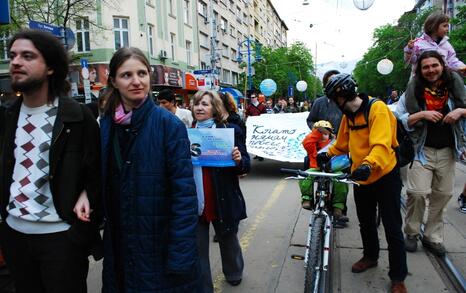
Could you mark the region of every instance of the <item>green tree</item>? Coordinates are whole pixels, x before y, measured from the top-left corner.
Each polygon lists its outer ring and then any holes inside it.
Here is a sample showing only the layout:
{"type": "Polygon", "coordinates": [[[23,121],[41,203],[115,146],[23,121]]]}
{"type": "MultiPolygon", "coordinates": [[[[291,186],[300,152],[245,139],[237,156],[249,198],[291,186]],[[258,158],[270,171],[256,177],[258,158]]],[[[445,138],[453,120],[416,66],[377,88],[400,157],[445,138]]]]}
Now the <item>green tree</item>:
{"type": "MultiPolygon", "coordinates": [[[[32,20],[59,25],[57,26],[69,27],[70,21],[76,18],[86,16],[96,11],[99,5],[118,7],[118,0],[10,0],[11,19],[12,23],[9,25],[0,26],[0,30],[7,31],[14,31],[22,27],[25,27],[28,21],[32,20]]],[[[91,25],[98,25],[96,24],[90,20],[91,25]]]]}
{"type": "Polygon", "coordinates": [[[450,42],[454,48],[459,59],[466,63],[466,5],[464,5],[459,7],[457,16],[451,20],[452,25],[453,23],[453,29],[450,34],[450,42]]]}
{"type": "Polygon", "coordinates": [[[404,62],[404,58],[403,49],[410,40],[421,34],[423,25],[425,18],[433,11],[427,10],[420,14],[417,14],[412,11],[403,14],[398,21],[397,25],[385,25],[375,29],[373,36],[374,42],[372,46],[364,55],[361,61],[358,62],[353,72],[355,77],[358,82],[358,90],[374,96],[387,96],[390,89],[404,90],[409,79],[411,67],[404,62]],[[385,58],[391,60],[394,66],[393,71],[387,75],[381,75],[376,68],[378,62],[385,58]]]}
{"type": "MultiPolygon", "coordinates": [[[[307,82],[308,86],[305,94],[295,90],[295,97],[298,100],[304,100],[305,95],[308,99],[314,97],[316,92],[320,93],[322,91],[320,83],[313,74],[314,70],[313,59],[309,49],[301,42],[297,42],[288,47],[273,49],[266,47],[262,47],[262,54],[263,60],[253,64],[255,71],[255,75],[253,78],[253,85],[258,90],[261,81],[268,78],[273,79],[277,84],[277,90],[273,97],[287,96],[287,91],[289,84],[295,87],[296,81],[303,80],[307,82]]],[[[241,74],[242,79],[245,83],[246,74],[241,74]]]]}

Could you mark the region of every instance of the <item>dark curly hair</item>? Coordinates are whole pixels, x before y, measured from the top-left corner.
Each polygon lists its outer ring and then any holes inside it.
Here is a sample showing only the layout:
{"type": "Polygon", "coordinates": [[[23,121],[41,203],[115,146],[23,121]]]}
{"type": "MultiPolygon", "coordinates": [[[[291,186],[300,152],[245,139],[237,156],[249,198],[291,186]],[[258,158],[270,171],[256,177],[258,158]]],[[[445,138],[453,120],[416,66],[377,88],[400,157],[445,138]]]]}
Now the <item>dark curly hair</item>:
{"type": "Polygon", "coordinates": [[[70,91],[70,86],[67,77],[69,70],[69,60],[68,55],[62,43],[54,36],[51,33],[38,30],[24,29],[13,35],[8,45],[8,50],[9,52],[15,40],[24,39],[31,41],[36,49],[40,52],[47,65],[54,72],[48,76],[49,82],[49,100],[53,101],[56,96],[65,95],[70,91]]]}
{"type": "Polygon", "coordinates": [[[433,58],[437,59],[442,66],[443,67],[443,71],[441,76],[441,80],[443,80],[446,88],[452,88],[453,78],[451,72],[446,66],[445,62],[440,54],[437,51],[431,50],[429,51],[424,51],[419,57],[417,62],[415,78],[416,83],[415,90],[415,96],[417,101],[419,105],[425,105],[424,93],[424,89],[430,85],[428,81],[423,77],[421,64],[423,60],[429,58],[433,58]]]}

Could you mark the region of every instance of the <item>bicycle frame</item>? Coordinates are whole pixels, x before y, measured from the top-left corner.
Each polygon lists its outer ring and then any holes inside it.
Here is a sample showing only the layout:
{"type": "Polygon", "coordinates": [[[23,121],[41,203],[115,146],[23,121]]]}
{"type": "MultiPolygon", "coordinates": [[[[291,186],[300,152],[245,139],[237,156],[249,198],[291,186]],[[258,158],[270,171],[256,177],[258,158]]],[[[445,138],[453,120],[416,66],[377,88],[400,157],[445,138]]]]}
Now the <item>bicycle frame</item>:
{"type": "Polygon", "coordinates": [[[304,267],[307,268],[309,261],[311,249],[316,249],[316,247],[310,247],[310,243],[314,243],[311,239],[313,236],[313,226],[317,217],[321,217],[325,219],[322,228],[322,234],[323,238],[320,251],[320,261],[314,265],[315,276],[312,281],[313,284],[311,292],[319,292],[320,284],[323,279],[325,282],[325,276],[329,271],[329,265],[331,245],[331,239],[333,232],[332,216],[330,215],[329,210],[331,206],[331,197],[334,181],[341,182],[347,184],[359,184],[351,180],[347,179],[348,175],[346,174],[340,174],[320,172],[295,170],[287,169],[282,169],[282,172],[292,173],[298,175],[293,177],[288,177],[285,179],[294,179],[301,180],[307,177],[314,177],[317,184],[314,194],[315,201],[315,208],[309,217],[308,233],[305,246],[306,250],[304,258],[304,267]]]}

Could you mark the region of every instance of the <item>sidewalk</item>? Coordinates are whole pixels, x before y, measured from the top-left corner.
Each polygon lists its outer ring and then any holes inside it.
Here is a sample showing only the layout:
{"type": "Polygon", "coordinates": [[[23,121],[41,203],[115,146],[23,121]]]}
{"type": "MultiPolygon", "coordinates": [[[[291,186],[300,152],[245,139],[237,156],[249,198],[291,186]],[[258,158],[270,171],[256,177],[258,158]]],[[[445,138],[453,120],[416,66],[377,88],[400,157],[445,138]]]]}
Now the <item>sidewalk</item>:
{"type": "MultiPolygon", "coordinates": [[[[357,293],[362,292],[389,292],[390,286],[390,280],[388,276],[388,253],[382,224],[379,230],[379,234],[381,250],[378,267],[359,274],[351,273],[351,265],[362,257],[362,244],[360,238],[359,228],[353,196],[351,190],[348,199],[348,214],[350,221],[345,229],[337,229],[335,241],[336,245],[335,253],[332,260],[333,270],[332,278],[333,292],[357,293]]],[[[304,255],[304,247],[291,246],[293,244],[306,244],[307,227],[310,211],[301,210],[290,243],[291,245],[288,249],[288,257],[285,262],[276,292],[302,292],[304,281],[304,262],[290,259],[292,254],[304,255]],[[290,291],[291,285],[295,284],[294,288],[290,291]]],[[[416,293],[450,292],[434,266],[419,244],[417,253],[407,253],[408,276],[405,281],[408,291],[416,293]]],[[[447,219],[445,223],[445,244],[449,256],[455,265],[464,275],[466,268],[466,239],[463,235],[465,228],[459,229],[447,219]]],[[[466,167],[457,165],[456,182],[465,181],[466,167]]],[[[455,195],[448,206],[451,211],[458,214],[455,195]]],[[[459,194],[458,189],[461,184],[456,183],[454,195],[459,194]]]]}

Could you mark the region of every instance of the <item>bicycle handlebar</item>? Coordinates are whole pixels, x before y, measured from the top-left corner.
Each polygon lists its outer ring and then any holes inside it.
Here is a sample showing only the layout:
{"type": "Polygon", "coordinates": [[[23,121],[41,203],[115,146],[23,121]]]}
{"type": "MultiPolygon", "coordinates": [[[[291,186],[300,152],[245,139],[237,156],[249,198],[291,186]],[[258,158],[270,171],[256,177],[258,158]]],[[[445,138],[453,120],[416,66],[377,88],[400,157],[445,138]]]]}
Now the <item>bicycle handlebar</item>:
{"type": "Polygon", "coordinates": [[[299,169],[294,169],[282,168],[281,167],[280,172],[287,174],[296,175],[296,176],[309,177],[309,174],[304,171],[303,171],[299,169]]]}
{"type": "Polygon", "coordinates": [[[342,174],[330,173],[315,171],[303,171],[299,169],[292,169],[282,168],[279,170],[283,173],[291,174],[297,176],[293,178],[288,178],[291,179],[300,179],[310,177],[323,177],[330,178],[333,180],[347,184],[351,184],[358,185],[360,184],[352,180],[349,174],[345,174],[345,173],[342,174]]]}

